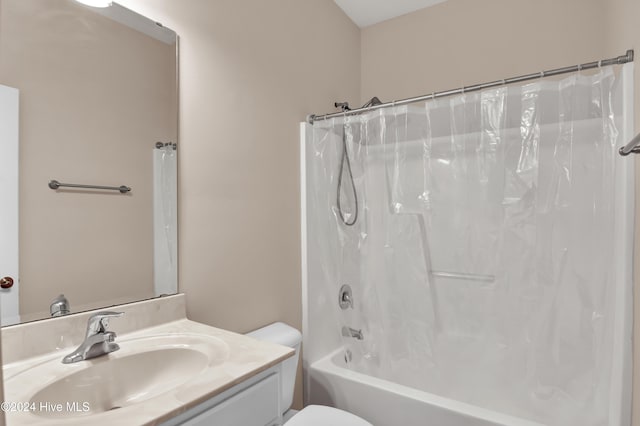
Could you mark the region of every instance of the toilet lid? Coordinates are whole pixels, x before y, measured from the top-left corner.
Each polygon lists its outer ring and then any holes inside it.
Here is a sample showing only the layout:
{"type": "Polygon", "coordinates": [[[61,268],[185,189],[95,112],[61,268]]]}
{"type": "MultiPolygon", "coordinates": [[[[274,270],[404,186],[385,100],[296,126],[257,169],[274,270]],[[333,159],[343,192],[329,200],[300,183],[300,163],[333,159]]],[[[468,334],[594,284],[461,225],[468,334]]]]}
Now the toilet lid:
{"type": "Polygon", "coordinates": [[[315,405],[311,405],[306,407],[290,419],[285,426],[373,426],[372,424],[348,412],[331,407],[315,405]]]}

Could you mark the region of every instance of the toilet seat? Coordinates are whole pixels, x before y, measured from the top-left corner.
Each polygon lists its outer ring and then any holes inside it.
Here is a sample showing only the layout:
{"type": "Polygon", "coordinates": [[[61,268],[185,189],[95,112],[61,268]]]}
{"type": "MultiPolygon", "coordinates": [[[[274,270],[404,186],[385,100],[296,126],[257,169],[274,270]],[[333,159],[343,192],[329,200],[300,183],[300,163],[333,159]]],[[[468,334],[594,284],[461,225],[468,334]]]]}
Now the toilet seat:
{"type": "Polygon", "coordinates": [[[345,411],[331,407],[315,405],[311,405],[306,407],[286,422],[285,426],[373,426],[372,424],[359,417],[345,411]]]}

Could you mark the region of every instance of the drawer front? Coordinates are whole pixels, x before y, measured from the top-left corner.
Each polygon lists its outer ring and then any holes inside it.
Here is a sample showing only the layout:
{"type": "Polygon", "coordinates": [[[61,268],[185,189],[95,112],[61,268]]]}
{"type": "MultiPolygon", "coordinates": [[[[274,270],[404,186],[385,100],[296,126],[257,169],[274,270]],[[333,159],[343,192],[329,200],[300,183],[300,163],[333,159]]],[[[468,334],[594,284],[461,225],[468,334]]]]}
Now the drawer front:
{"type": "Polygon", "coordinates": [[[183,423],[184,426],[264,426],[268,424],[272,424],[279,415],[279,383],[277,374],[272,374],[246,389],[232,396],[205,412],[183,423]]]}

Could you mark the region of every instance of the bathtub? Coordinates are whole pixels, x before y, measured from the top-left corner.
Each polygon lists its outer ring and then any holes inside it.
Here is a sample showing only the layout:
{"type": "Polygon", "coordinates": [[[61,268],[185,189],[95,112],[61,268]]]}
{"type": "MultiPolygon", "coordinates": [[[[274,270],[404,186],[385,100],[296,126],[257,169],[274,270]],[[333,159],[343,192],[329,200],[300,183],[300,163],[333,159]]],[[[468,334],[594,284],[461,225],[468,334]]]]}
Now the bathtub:
{"type": "Polygon", "coordinates": [[[333,406],[354,413],[377,426],[539,426],[544,425],[454,400],[353,371],[346,366],[344,350],[340,349],[307,367],[307,377],[308,403],[333,406]]]}

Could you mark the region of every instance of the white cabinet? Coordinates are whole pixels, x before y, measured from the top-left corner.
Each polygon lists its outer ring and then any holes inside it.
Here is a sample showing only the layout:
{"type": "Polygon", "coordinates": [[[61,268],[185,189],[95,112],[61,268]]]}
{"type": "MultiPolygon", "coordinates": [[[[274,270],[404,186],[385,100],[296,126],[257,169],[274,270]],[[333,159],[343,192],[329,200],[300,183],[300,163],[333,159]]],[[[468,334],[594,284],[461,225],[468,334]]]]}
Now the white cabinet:
{"type": "Polygon", "coordinates": [[[162,426],[262,426],[282,425],[282,410],[280,406],[281,378],[281,363],[248,379],[226,390],[212,398],[194,407],[162,424],[162,426]]]}

